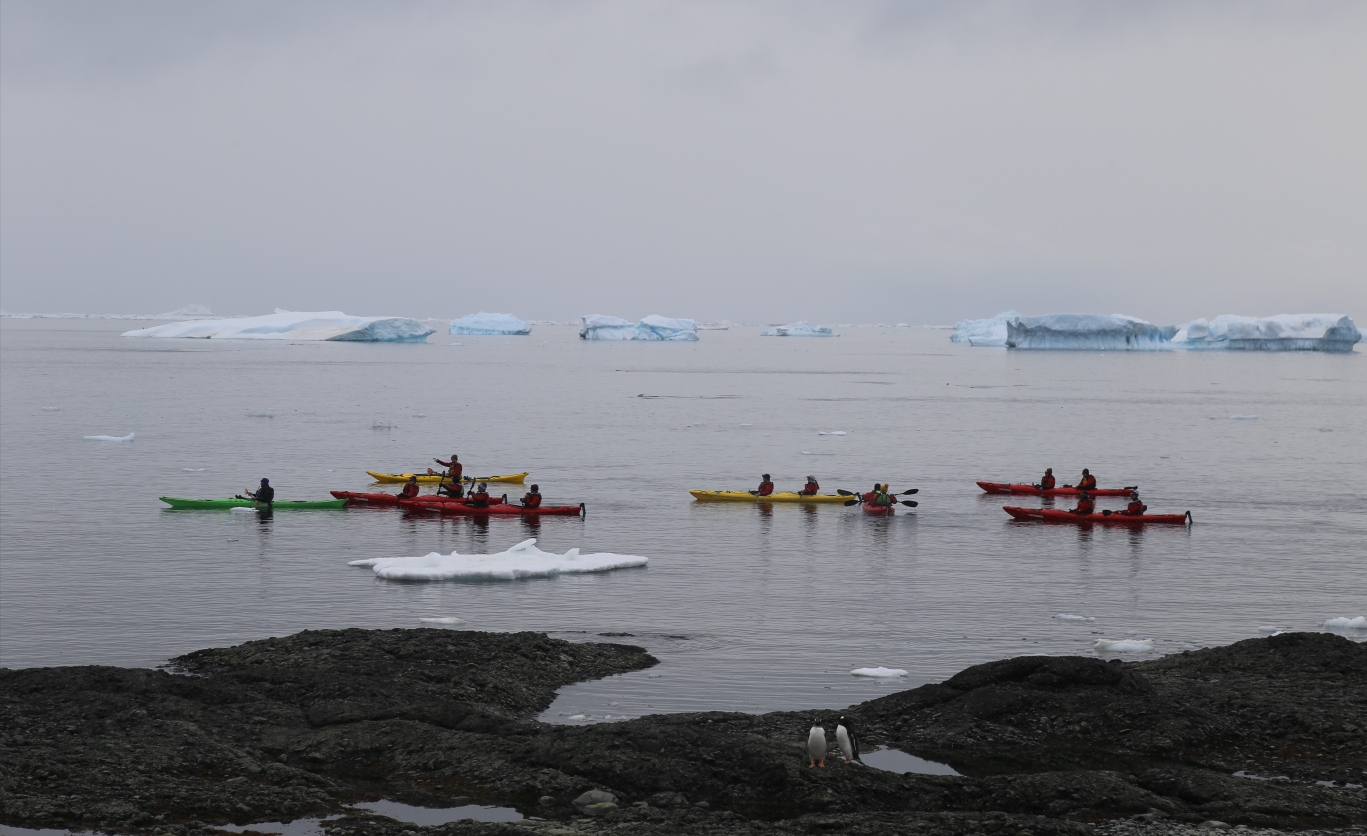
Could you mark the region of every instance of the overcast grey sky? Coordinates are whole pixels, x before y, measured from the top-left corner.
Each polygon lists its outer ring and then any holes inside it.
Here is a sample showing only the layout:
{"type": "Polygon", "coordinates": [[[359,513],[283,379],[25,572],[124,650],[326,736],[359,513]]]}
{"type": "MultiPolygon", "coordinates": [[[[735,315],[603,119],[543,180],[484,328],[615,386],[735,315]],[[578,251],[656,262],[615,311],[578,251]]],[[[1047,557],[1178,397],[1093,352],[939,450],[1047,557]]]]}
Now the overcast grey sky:
{"type": "Polygon", "coordinates": [[[334,309],[365,315],[454,316],[483,309],[565,321],[593,311],[633,318],[652,313],[706,320],[942,323],[1004,311],[1127,313],[1167,324],[1220,313],[1343,312],[1367,321],[1367,4],[1362,2],[517,2],[71,2],[2,0],[0,15],[0,301],[7,312],[158,312],[197,302],[223,313],[334,309]]]}

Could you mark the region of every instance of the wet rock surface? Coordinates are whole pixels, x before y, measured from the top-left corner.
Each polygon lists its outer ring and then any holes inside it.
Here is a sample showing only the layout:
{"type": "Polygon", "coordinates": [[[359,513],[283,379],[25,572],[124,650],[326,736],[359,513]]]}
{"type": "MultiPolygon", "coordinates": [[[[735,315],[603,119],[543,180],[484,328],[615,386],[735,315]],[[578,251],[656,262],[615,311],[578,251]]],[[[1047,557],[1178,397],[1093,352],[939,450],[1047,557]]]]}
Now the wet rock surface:
{"type": "Polygon", "coordinates": [[[565,684],[652,666],[656,660],[632,645],[567,643],[534,633],[498,634],[421,629],[316,631],[180,656],[171,671],[84,667],[0,671],[0,822],[27,827],[69,827],[133,833],[207,833],[216,825],[334,816],[319,825],[328,833],[703,833],[1134,834],[1141,836],[1247,828],[1344,828],[1367,823],[1367,647],[1330,634],[1285,634],[1133,664],[1080,657],[1023,657],[971,667],[948,680],[842,709],[748,715],[727,713],[666,715],[581,727],[546,725],[533,719],[565,684]],[[865,750],[882,743],[955,767],[963,776],[900,774],[829,760],[825,769],[807,769],[804,740],[812,716],[830,719],[839,710],[858,722],[865,750]],[[513,824],[464,822],[426,828],[356,811],[347,805],[381,796],[432,808],[474,803],[510,806],[535,819],[513,824]]]}

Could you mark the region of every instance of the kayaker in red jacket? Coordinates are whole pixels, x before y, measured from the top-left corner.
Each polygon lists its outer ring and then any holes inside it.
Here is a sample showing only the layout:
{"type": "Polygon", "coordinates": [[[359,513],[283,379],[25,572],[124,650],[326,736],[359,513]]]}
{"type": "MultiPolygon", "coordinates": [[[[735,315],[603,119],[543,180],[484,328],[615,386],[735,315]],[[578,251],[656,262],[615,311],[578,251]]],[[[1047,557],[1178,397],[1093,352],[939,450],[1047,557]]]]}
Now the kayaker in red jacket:
{"type": "Polygon", "coordinates": [[[798,491],[798,494],[804,496],[813,496],[817,494],[819,490],[819,485],[813,476],[808,475],[806,483],[802,489],[798,491]]]}
{"type": "Polygon", "coordinates": [[[466,499],[465,504],[471,507],[480,508],[487,508],[490,503],[486,483],[481,482],[469,495],[466,499]]]}
{"type": "Polygon", "coordinates": [[[1041,490],[1045,491],[1052,490],[1056,485],[1056,479],[1053,474],[1052,468],[1046,468],[1045,474],[1042,478],[1039,486],[1041,490]]]}
{"type": "Polygon", "coordinates": [[[524,508],[536,508],[540,507],[543,498],[539,492],[539,485],[533,484],[528,492],[522,499],[522,504],[524,508]]]}
{"type": "Polygon", "coordinates": [[[460,484],[463,474],[463,466],[459,463],[457,454],[451,454],[450,462],[434,458],[435,462],[447,468],[446,476],[452,482],[456,484],[460,484]]]}
{"type": "Polygon", "coordinates": [[[400,491],[399,497],[405,499],[410,499],[418,496],[420,492],[420,488],[417,481],[417,475],[412,475],[400,491]]]}
{"type": "Polygon", "coordinates": [[[1130,501],[1123,513],[1127,515],[1141,515],[1147,510],[1147,506],[1141,502],[1137,491],[1130,492],[1130,501]]]}
{"type": "Polygon", "coordinates": [[[1095,512],[1095,503],[1088,492],[1084,490],[1079,496],[1078,506],[1072,509],[1072,513],[1080,515],[1088,515],[1095,512]]]}
{"type": "Polygon", "coordinates": [[[891,497],[888,493],[888,484],[875,483],[874,489],[872,493],[873,503],[876,506],[884,507],[893,505],[893,501],[891,497]]]}
{"type": "Polygon", "coordinates": [[[772,494],[774,490],[774,485],[771,480],[770,474],[762,474],[762,480],[757,490],[751,493],[756,496],[768,496],[772,494]]]}
{"type": "Polygon", "coordinates": [[[1082,475],[1076,487],[1082,490],[1094,490],[1098,487],[1096,477],[1092,476],[1087,468],[1082,469],[1082,475]]]}

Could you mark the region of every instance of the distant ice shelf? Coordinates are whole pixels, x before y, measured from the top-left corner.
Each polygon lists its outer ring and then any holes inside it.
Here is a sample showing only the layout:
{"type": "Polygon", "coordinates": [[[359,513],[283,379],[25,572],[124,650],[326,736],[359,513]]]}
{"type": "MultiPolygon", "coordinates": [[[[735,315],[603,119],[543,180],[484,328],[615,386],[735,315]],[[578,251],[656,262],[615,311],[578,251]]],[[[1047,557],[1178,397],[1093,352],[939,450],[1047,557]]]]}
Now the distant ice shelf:
{"type": "Polygon", "coordinates": [[[955,325],[950,340],[977,346],[1002,346],[1019,349],[1132,350],[1159,351],[1177,349],[1207,350],[1286,351],[1308,350],[1331,352],[1349,352],[1363,337],[1349,316],[1338,314],[1289,314],[1260,318],[1231,315],[1218,316],[1213,320],[1197,319],[1180,326],[1157,326],[1140,319],[1120,314],[1054,314],[1025,317],[1012,310],[981,320],[963,320],[955,325]]]}
{"type": "Polygon", "coordinates": [[[950,339],[954,342],[968,343],[975,346],[987,346],[1000,347],[1005,346],[1007,337],[1007,321],[1021,316],[1017,311],[1010,310],[982,320],[963,320],[955,324],[950,339]]]}
{"type": "Polygon", "coordinates": [[[675,319],[654,315],[648,316],[635,323],[614,316],[598,315],[584,315],[579,334],[581,339],[595,341],[695,341],[699,339],[697,323],[690,319],[675,319]]]}
{"type": "Polygon", "coordinates": [[[1212,320],[1196,319],[1181,326],[1171,340],[1175,346],[1197,350],[1222,349],[1229,350],[1280,351],[1303,350],[1333,352],[1350,352],[1363,336],[1350,317],[1339,314],[1284,314],[1261,318],[1233,315],[1221,315],[1212,320]]]}
{"type": "Polygon", "coordinates": [[[760,336],[797,337],[828,337],[837,336],[831,328],[811,325],[805,321],[800,321],[788,325],[776,326],[762,332],[760,336]]]}
{"type": "Polygon", "coordinates": [[[324,341],[421,342],[435,330],[413,319],[399,317],[355,317],[339,311],[317,312],[292,312],[277,308],[274,314],[252,317],[178,322],[124,333],[124,337],[324,341]]]}
{"type": "Polygon", "coordinates": [[[435,552],[416,557],[375,558],[350,561],[348,565],[370,567],[378,577],[393,580],[424,581],[494,581],[552,577],[557,575],[599,572],[648,565],[647,557],[606,553],[580,554],[579,549],[572,549],[562,555],[544,552],[536,548],[536,538],[523,541],[504,552],[490,555],[461,555],[456,552],[446,555],[435,552]]]}
{"type": "Polygon", "coordinates": [[[452,321],[448,332],[453,335],[481,335],[496,336],[527,335],[531,333],[531,326],[526,322],[510,314],[478,312],[452,321]]]}

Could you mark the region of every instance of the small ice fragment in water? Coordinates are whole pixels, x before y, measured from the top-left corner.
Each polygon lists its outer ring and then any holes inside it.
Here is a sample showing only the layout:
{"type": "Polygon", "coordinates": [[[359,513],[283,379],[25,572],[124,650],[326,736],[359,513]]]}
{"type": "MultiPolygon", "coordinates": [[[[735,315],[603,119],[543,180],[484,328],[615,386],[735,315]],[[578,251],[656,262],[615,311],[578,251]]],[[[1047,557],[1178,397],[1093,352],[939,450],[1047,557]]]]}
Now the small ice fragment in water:
{"type": "Polygon", "coordinates": [[[1053,616],[1054,619],[1063,621],[1076,622],[1095,622],[1095,617],[1087,617],[1070,613],[1061,613],[1053,616]]]}
{"type": "Polygon", "coordinates": [[[271,413],[247,413],[245,417],[260,418],[273,418],[275,414],[271,413]]]}
{"type": "Polygon", "coordinates": [[[819,435],[842,436],[847,435],[846,431],[819,431],[818,433],[819,435]]]}
{"type": "Polygon", "coordinates": [[[454,346],[461,346],[464,344],[460,342],[452,342],[447,345],[454,346]]]}
{"type": "Polygon", "coordinates": [[[883,667],[853,669],[850,673],[855,676],[876,678],[899,677],[908,675],[908,671],[901,669],[895,669],[883,667]]]}
{"type": "Polygon", "coordinates": [[[1367,616],[1359,616],[1354,618],[1338,617],[1329,619],[1321,623],[1320,626],[1332,629],[1367,629],[1367,616]]]}
{"type": "Polygon", "coordinates": [[[571,720],[585,720],[587,719],[586,715],[582,714],[573,714],[566,719],[571,720]]]}
{"type": "Polygon", "coordinates": [[[425,623],[447,625],[458,625],[468,623],[463,619],[452,617],[420,617],[418,621],[425,623]]]}
{"type": "Polygon", "coordinates": [[[1259,417],[1256,415],[1229,415],[1230,420],[1255,420],[1259,417]]]}
{"type": "Polygon", "coordinates": [[[182,472],[203,472],[206,468],[182,468],[182,472]]]}
{"type": "Polygon", "coordinates": [[[1154,649],[1152,639],[1103,640],[1096,641],[1094,647],[1098,652],[1129,653],[1150,652],[1154,649]]]}
{"type": "Polygon", "coordinates": [[[85,436],[84,440],[90,440],[106,442],[133,442],[135,438],[135,433],[131,433],[126,436],[122,436],[118,437],[106,435],[99,435],[85,436]]]}
{"type": "Polygon", "coordinates": [[[742,427],[750,427],[755,426],[751,423],[743,423],[739,425],[742,427]]]}
{"type": "Polygon", "coordinates": [[[386,422],[382,422],[377,419],[372,422],[371,429],[397,429],[397,425],[391,424],[386,422]]]}
{"type": "Polygon", "coordinates": [[[414,413],[412,417],[419,418],[425,418],[426,416],[425,414],[419,413],[414,413]]]}
{"type": "Polygon", "coordinates": [[[42,411],[60,411],[61,408],[57,407],[42,407],[42,411]]]}
{"type": "Polygon", "coordinates": [[[1258,627],[1259,632],[1269,634],[1273,634],[1277,633],[1280,629],[1279,627],[1271,625],[1267,625],[1263,626],[1258,627]]]}

